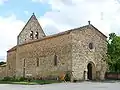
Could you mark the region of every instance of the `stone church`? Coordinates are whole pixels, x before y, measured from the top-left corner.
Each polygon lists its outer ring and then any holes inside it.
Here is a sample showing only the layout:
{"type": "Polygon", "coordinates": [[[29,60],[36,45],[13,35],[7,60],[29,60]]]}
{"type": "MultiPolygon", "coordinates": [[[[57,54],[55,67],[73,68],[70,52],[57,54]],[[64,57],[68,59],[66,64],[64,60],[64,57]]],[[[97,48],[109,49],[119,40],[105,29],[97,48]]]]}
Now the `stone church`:
{"type": "Polygon", "coordinates": [[[106,43],[107,37],[95,27],[89,21],[87,25],[77,28],[62,32],[61,32],[57,34],[46,36],[35,15],[33,14],[17,37],[17,45],[7,51],[7,59],[6,72],[6,76],[13,77],[13,76],[18,77],[26,77],[30,75],[35,78],[45,78],[49,77],[56,78],[62,74],[60,73],[65,73],[70,72],[71,80],[93,80],[97,79],[104,80],[104,76],[106,71],[106,62],[107,42],[106,43]]]}

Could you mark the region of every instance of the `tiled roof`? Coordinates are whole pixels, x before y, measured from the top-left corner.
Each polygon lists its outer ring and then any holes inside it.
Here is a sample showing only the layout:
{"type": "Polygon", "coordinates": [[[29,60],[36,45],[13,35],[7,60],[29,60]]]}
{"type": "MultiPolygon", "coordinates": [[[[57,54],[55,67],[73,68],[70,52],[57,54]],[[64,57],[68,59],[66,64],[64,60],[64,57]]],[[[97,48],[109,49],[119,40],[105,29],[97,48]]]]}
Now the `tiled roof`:
{"type": "Polygon", "coordinates": [[[6,52],[10,52],[16,50],[17,46],[15,46],[13,47],[6,52]]]}
{"type": "MultiPolygon", "coordinates": [[[[91,25],[86,25],[78,28],[76,28],[62,32],[52,35],[43,37],[43,38],[36,40],[32,40],[34,41],[29,42],[19,45],[20,46],[28,44],[35,42],[36,42],[48,39],[56,37],[63,35],[68,34],[72,31],[76,30],[80,29],[78,30],[88,27],[89,29],[89,26],[90,26],[99,32],[105,37],[107,38],[107,36],[105,35],[97,29],[97,28],[90,24],[91,25]]],[[[16,50],[17,46],[14,46],[14,47],[7,51],[8,52],[15,50],[16,50]]]]}

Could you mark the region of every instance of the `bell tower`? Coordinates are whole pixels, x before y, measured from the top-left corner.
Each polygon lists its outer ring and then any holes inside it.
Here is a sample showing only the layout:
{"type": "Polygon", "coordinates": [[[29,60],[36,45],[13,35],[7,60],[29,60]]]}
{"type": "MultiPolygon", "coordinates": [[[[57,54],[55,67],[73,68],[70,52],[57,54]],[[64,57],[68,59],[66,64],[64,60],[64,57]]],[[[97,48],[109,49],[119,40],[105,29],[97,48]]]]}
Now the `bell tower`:
{"type": "Polygon", "coordinates": [[[41,38],[45,37],[45,34],[41,26],[36,17],[34,13],[33,14],[28,21],[22,30],[19,34],[17,38],[17,43],[18,45],[26,43],[37,39],[41,39],[41,38]]]}

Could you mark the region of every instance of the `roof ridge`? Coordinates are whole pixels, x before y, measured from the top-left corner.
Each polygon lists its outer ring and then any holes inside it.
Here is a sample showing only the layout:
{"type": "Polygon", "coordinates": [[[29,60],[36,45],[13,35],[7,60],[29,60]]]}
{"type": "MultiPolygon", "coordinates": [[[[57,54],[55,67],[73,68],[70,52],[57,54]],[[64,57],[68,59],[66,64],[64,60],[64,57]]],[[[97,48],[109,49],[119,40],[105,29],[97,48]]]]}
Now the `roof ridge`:
{"type": "Polygon", "coordinates": [[[17,46],[21,46],[24,45],[35,42],[39,41],[50,38],[56,37],[62,35],[68,34],[72,31],[76,30],[80,29],[79,30],[83,28],[91,26],[93,28],[99,32],[103,35],[103,36],[108,37],[105,35],[94,26],[91,24],[87,25],[86,25],[76,28],[75,28],[61,32],[51,35],[49,35],[40,39],[29,42],[23,44],[17,45],[7,51],[8,52],[14,50],[16,50],[17,46]]]}

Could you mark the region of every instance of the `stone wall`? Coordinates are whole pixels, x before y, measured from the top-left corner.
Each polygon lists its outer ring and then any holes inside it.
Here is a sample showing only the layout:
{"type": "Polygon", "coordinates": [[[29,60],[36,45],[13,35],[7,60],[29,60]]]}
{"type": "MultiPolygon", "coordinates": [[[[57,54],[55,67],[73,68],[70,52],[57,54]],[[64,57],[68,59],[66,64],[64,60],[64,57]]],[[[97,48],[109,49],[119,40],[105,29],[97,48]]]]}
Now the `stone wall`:
{"type": "MultiPolygon", "coordinates": [[[[88,25],[83,27],[68,31],[58,34],[51,36],[43,37],[33,41],[31,40],[23,44],[24,40],[24,39],[28,39],[29,35],[30,29],[26,29],[32,27],[33,27],[33,31],[34,30],[39,30],[35,28],[34,27],[36,24],[33,19],[33,21],[25,27],[25,30],[20,33],[19,39],[19,43],[16,48],[17,49],[11,50],[9,51],[7,57],[7,66],[6,68],[7,72],[7,76],[12,76],[16,75],[18,77],[24,77],[31,76],[37,78],[53,77],[57,77],[64,72],[71,71],[72,73],[72,79],[81,80],[88,79],[86,78],[88,70],[87,66],[90,62],[93,66],[92,73],[92,79],[99,79],[103,80],[106,69],[106,64],[105,60],[106,58],[107,46],[106,37],[94,27],[92,25],[88,25]],[[93,44],[93,48],[91,50],[89,47],[90,42],[91,43],[93,44]],[[54,65],[55,61],[55,56],[57,61],[57,65],[54,65]]],[[[44,32],[43,35],[41,36],[44,36],[44,32]]]]}
{"type": "Polygon", "coordinates": [[[34,41],[33,40],[37,39],[37,38],[35,38],[36,31],[37,33],[38,31],[38,40],[39,39],[45,36],[45,35],[38,21],[35,16],[36,15],[32,15],[30,19],[25,26],[18,36],[18,40],[17,43],[20,44],[26,43],[30,41],[34,41]],[[33,38],[30,37],[31,31],[33,31],[33,38]]]}
{"type": "Polygon", "coordinates": [[[118,72],[119,73],[115,72],[117,73],[113,72],[106,72],[105,77],[107,80],[120,80],[120,73],[118,72]]]}
{"type": "Polygon", "coordinates": [[[6,72],[6,76],[12,77],[15,76],[16,72],[16,50],[12,50],[8,52],[7,53],[7,61],[6,72]]]}
{"type": "Polygon", "coordinates": [[[21,77],[25,75],[25,76],[30,75],[33,77],[41,77],[56,76],[56,77],[60,75],[62,73],[67,71],[71,71],[72,67],[71,62],[72,57],[71,50],[71,36],[68,34],[64,34],[62,35],[54,36],[45,38],[41,40],[40,40],[30,43],[18,46],[17,51],[17,55],[16,72],[17,77],[21,77]],[[55,67],[54,63],[54,60],[55,54],[57,57],[57,64],[55,67]],[[37,62],[39,61],[39,66],[37,66],[37,62]]]}
{"type": "Polygon", "coordinates": [[[85,75],[84,73],[85,71],[87,76],[87,67],[88,63],[92,62],[94,65],[95,66],[93,74],[93,79],[99,78],[100,79],[104,79],[104,75],[106,70],[106,62],[104,61],[106,56],[107,48],[107,46],[106,37],[90,25],[89,26],[85,26],[87,27],[77,29],[71,32],[72,38],[72,67],[73,75],[73,79],[81,80],[85,79],[86,76],[83,75],[85,75]],[[89,46],[90,43],[93,43],[93,49],[90,49],[89,46]],[[99,72],[99,76],[98,74],[97,76],[98,73],[95,72],[99,72]]]}
{"type": "Polygon", "coordinates": [[[0,66],[0,79],[3,79],[6,75],[6,65],[4,66],[0,66]]]}

